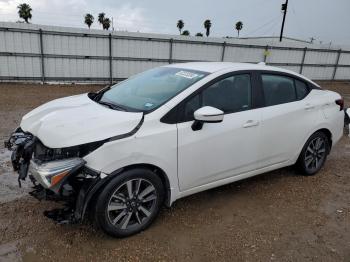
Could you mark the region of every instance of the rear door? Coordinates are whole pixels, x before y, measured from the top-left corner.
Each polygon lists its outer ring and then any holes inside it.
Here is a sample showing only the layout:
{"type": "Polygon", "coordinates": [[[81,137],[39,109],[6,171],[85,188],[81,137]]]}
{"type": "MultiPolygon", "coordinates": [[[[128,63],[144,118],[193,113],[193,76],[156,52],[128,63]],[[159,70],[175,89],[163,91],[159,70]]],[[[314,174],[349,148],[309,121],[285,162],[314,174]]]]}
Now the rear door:
{"type": "Polygon", "coordinates": [[[260,82],[263,92],[265,102],[265,106],[262,110],[262,118],[261,133],[262,137],[261,144],[264,152],[260,167],[264,167],[285,162],[294,158],[300,148],[300,145],[314,125],[318,118],[317,107],[306,98],[309,92],[309,88],[306,82],[285,74],[279,74],[275,72],[261,72],[260,82]]]}

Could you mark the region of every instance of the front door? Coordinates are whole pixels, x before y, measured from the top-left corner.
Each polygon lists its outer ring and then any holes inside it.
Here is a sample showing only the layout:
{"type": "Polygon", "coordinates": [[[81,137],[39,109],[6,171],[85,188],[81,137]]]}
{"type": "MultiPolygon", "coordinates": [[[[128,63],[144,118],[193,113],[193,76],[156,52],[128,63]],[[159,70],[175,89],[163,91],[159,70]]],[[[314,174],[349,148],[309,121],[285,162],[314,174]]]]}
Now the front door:
{"type": "Polygon", "coordinates": [[[183,191],[253,170],[259,167],[259,160],[262,156],[259,148],[260,136],[261,109],[251,109],[252,101],[252,90],[250,74],[240,74],[238,75],[232,75],[216,82],[203,90],[185,102],[183,109],[183,122],[177,124],[178,130],[178,173],[180,190],[183,191]],[[196,131],[192,130],[193,118],[193,112],[197,109],[204,106],[211,106],[219,109],[225,112],[223,121],[219,123],[205,123],[201,129],[196,131]]]}

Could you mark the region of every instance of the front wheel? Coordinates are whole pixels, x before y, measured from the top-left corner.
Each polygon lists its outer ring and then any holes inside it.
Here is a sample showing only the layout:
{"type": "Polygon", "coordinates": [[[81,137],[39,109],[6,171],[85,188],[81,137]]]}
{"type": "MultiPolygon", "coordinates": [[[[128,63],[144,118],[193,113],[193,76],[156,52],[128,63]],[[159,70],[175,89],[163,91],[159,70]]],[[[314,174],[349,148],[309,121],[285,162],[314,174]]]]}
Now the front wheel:
{"type": "Polygon", "coordinates": [[[321,169],[324,164],[326,160],[329,149],[330,142],[327,136],[322,132],[316,132],[310,137],[304,146],[302,150],[297,163],[300,169],[304,175],[313,175],[317,173],[321,169]]]}
{"type": "Polygon", "coordinates": [[[139,169],[128,170],[111,180],[98,197],[96,205],[95,218],[96,223],[107,233],[116,237],[126,237],[137,233],[147,228],[154,220],[158,214],[164,198],[164,189],[161,179],[154,173],[147,169],[137,168],[139,169]]]}

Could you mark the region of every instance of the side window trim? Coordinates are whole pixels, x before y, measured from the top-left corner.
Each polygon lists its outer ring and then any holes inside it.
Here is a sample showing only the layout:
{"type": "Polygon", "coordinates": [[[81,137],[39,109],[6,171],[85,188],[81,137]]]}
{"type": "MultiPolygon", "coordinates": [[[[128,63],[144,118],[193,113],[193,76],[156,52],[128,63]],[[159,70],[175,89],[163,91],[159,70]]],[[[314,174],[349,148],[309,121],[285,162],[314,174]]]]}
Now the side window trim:
{"type": "Polygon", "coordinates": [[[258,88],[257,76],[254,70],[240,70],[238,71],[230,72],[219,76],[211,80],[200,87],[194,92],[185,98],[163,116],[160,120],[162,123],[173,124],[186,122],[188,121],[184,121],[184,104],[189,100],[205,89],[209,87],[219,81],[232,76],[244,74],[248,74],[250,76],[251,92],[250,91],[251,97],[251,106],[250,110],[256,108],[254,101],[257,98],[254,98],[254,89],[258,88]]]}
{"type": "Polygon", "coordinates": [[[292,78],[294,87],[295,99],[295,101],[298,101],[297,89],[296,84],[296,79],[294,78],[292,78]]]}
{"type": "Polygon", "coordinates": [[[205,84],[180,102],[160,119],[161,122],[170,124],[174,124],[183,122],[179,117],[183,118],[184,108],[184,103],[200,92],[205,88],[220,80],[234,75],[241,74],[250,74],[251,84],[251,109],[249,110],[265,107],[267,107],[265,101],[262,83],[262,78],[261,76],[263,73],[291,77],[294,81],[295,86],[295,80],[301,81],[306,85],[307,89],[307,93],[300,101],[306,98],[310,92],[314,89],[321,89],[310,82],[300,77],[285,72],[281,72],[269,70],[242,70],[228,73],[220,76],[212,80],[205,84]]]}
{"type": "Polygon", "coordinates": [[[253,70],[252,72],[251,70],[252,90],[251,94],[252,104],[251,109],[257,109],[265,106],[264,96],[261,79],[260,80],[260,75],[259,71],[255,70],[253,70]]]}

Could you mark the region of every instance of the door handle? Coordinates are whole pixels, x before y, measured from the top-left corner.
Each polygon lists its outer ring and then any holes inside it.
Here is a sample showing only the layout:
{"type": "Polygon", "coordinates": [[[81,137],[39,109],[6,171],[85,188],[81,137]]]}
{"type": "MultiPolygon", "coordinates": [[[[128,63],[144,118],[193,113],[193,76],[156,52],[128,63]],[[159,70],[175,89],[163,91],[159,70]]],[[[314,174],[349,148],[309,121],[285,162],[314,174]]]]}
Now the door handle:
{"type": "Polygon", "coordinates": [[[310,110],[315,108],[315,106],[311,104],[306,104],[305,106],[305,110],[310,110]]]}
{"type": "Polygon", "coordinates": [[[259,121],[253,120],[248,120],[244,125],[243,123],[243,128],[247,128],[257,126],[259,125],[259,121]]]}

